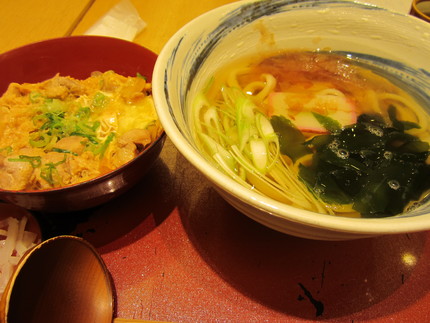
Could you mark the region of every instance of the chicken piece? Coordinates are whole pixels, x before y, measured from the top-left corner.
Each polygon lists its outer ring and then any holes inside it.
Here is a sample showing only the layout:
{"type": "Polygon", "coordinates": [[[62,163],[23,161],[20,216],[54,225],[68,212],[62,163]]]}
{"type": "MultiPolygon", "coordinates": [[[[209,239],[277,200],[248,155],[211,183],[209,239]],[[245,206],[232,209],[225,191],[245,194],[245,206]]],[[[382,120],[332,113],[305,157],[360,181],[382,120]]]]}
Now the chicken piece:
{"type": "Polygon", "coordinates": [[[88,139],[80,136],[70,136],[61,139],[55,144],[54,148],[55,148],[75,153],[79,155],[84,151],[86,142],[88,141],[88,139]]]}
{"type": "Polygon", "coordinates": [[[56,164],[60,164],[65,159],[65,155],[64,153],[54,152],[49,152],[45,154],[42,160],[44,165],[45,164],[49,163],[56,164]]]}
{"type": "Polygon", "coordinates": [[[114,168],[117,168],[128,162],[133,159],[137,155],[137,151],[136,146],[134,143],[130,142],[128,144],[124,145],[119,149],[116,152],[114,160],[113,159],[114,168]]]}
{"type": "Polygon", "coordinates": [[[39,148],[28,147],[24,147],[20,149],[19,148],[18,155],[33,156],[38,156],[42,157],[45,153],[44,153],[43,149],[39,148]]]}
{"type": "Polygon", "coordinates": [[[6,92],[4,95],[4,97],[12,97],[14,98],[19,97],[23,97],[27,95],[31,92],[31,89],[28,87],[27,86],[16,83],[10,83],[6,92]]]}
{"type": "Polygon", "coordinates": [[[27,85],[29,86],[19,84],[17,83],[10,83],[8,87],[6,92],[0,97],[0,104],[10,109],[10,107],[18,105],[23,105],[28,104],[28,95],[32,90],[33,86],[27,85]]]}
{"type": "Polygon", "coordinates": [[[119,149],[115,152],[114,164],[115,168],[119,167],[124,164],[128,162],[137,156],[146,146],[152,142],[151,135],[150,131],[143,129],[132,129],[121,136],[118,140],[118,145],[119,149]]]}
{"type": "Polygon", "coordinates": [[[143,99],[146,95],[146,92],[149,92],[151,89],[151,84],[149,84],[149,89],[148,87],[148,83],[142,78],[131,78],[129,77],[125,83],[123,85],[120,93],[125,102],[131,103],[136,102],[143,99]]]}
{"type": "Polygon", "coordinates": [[[70,94],[77,96],[85,94],[85,87],[77,80],[73,79],[69,77],[63,77],[57,75],[57,76],[47,81],[43,84],[43,87],[46,97],[53,98],[64,99],[70,94]]]}
{"type": "Polygon", "coordinates": [[[71,176],[69,180],[63,178],[64,184],[72,184],[80,182],[94,178],[100,175],[100,172],[98,164],[98,158],[95,157],[92,152],[88,151],[84,151],[81,156],[73,156],[72,154],[64,165],[65,170],[67,169],[71,176]]]}
{"type": "Polygon", "coordinates": [[[0,133],[4,134],[7,128],[8,124],[10,120],[10,109],[9,107],[0,105],[0,133]]]}
{"type": "Polygon", "coordinates": [[[17,156],[6,157],[0,156],[0,188],[8,190],[23,190],[28,187],[32,177],[34,169],[30,163],[25,161],[12,161],[20,158],[17,156]]]}
{"type": "Polygon", "coordinates": [[[148,130],[144,129],[133,129],[125,133],[118,139],[118,143],[119,147],[125,147],[132,143],[135,145],[134,149],[138,151],[138,152],[142,151],[144,147],[151,143],[152,139],[151,138],[151,134],[148,130]]]}
{"type": "Polygon", "coordinates": [[[116,75],[113,71],[108,71],[98,76],[102,79],[101,86],[100,90],[107,92],[114,92],[119,88],[120,88],[122,84],[125,79],[125,77],[116,75]]]}

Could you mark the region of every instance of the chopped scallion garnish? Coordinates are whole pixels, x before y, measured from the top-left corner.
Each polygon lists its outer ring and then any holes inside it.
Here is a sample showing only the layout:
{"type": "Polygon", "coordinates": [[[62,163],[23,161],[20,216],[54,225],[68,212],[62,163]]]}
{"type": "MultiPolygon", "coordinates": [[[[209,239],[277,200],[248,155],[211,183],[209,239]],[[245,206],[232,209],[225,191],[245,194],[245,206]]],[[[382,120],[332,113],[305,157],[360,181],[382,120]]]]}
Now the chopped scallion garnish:
{"type": "Polygon", "coordinates": [[[78,154],[72,151],[66,149],[54,148],[52,150],[53,152],[64,153],[71,154],[75,156],[78,156],[78,154]]]}
{"type": "Polygon", "coordinates": [[[26,162],[30,163],[33,168],[35,168],[40,167],[41,163],[41,157],[39,156],[35,156],[19,155],[19,158],[9,158],[8,160],[12,162],[26,162]]]}

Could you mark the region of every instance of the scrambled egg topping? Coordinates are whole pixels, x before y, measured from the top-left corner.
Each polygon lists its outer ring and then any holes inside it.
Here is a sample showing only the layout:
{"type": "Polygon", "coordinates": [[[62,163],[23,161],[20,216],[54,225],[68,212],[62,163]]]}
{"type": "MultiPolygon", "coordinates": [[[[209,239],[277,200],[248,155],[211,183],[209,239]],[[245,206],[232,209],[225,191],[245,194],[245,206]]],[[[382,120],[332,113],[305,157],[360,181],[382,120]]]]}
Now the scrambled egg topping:
{"type": "Polygon", "coordinates": [[[151,95],[151,84],[139,74],[135,77],[124,77],[112,71],[103,73],[95,72],[84,81],[58,75],[50,79],[39,83],[10,84],[8,89],[0,99],[0,188],[10,190],[36,190],[61,187],[85,181],[111,171],[132,160],[163,132],[158,119],[151,95]]]}

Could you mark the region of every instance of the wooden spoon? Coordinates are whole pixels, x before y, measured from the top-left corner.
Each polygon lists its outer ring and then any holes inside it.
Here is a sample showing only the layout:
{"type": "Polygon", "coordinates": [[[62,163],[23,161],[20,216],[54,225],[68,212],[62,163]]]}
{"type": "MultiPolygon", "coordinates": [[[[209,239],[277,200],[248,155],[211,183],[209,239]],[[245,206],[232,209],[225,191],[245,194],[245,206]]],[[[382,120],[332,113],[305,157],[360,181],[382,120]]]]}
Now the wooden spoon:
{"type": "MultiPolygon", "coordinates": [[[[39,322],[47,323],[51,322],[72,323],[92,322],[99,323],[116,321],[113,318],[114,304],[113,286],[110,275],[101,257],[93,246],[85,240],[74,236],[63,235],[46,240],[39,244],[27,253],[21,260],[6,288],[0,303],[0,322],[4,323],[39,322]]],[[[148,321],[119,319],[116,322],[150,322],[148,321]]]]}

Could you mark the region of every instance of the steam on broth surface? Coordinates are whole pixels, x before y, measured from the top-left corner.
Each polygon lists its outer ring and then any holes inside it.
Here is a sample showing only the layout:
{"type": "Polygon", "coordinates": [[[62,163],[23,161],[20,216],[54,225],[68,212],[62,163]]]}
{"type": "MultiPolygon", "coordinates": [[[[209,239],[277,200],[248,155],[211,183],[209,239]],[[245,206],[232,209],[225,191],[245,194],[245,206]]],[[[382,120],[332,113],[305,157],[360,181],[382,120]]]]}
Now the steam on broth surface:
{"type": "Polygon", "coordinates": [[[423,197],[430,188],[429,144],[430,140],[429,115],[409,93],[386,78],[350,58],[327,52],[291,51],[266,57],[250,57],[225,66],[208,81],[208,86],[197,95],[193,102],[191,118],[196,145],[222,170],[240,183],[260,193],[290,205],[321,213],[348,216],[378,217],[391,216],[402,213],[423,197]]]}

